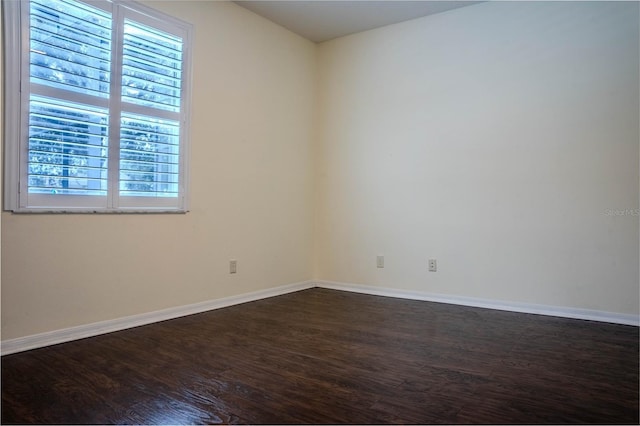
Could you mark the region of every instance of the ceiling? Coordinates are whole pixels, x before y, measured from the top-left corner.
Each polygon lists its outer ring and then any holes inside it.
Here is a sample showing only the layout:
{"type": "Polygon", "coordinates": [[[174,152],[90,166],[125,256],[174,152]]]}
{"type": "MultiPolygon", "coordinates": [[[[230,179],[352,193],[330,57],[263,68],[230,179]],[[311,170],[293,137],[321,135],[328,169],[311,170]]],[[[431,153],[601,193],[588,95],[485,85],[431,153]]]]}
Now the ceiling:
{"type": "Polygon", "coordinates": [[[278,1],[266,0],[239,0],[235,3],[282,26],[303,37],[317,43],[343,36],[441,12],[478,3],[480,1],[441,1],[419,0],[410,1],[398,0],[346,0],[342,1],[334,0],[282,0],[278,1]]]}

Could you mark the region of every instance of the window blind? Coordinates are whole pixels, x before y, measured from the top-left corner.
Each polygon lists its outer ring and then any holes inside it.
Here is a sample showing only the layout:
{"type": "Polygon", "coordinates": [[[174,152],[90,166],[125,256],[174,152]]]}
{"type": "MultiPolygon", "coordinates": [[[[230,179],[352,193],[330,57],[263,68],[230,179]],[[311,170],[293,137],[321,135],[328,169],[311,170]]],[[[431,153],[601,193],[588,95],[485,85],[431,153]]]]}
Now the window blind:
{"type": "Polygon", "coordinates": [[[15,58],[23,65],[8,67],[7,77],[9,90],[5,112],[10,129],[6,133],[17,137],[6,145],[5,207],[15,211],[186,211],[186,183],[189,76],[188,48],[191,31],[190,25],[133,2],[98,0],[25,0],[3,4],[5,36],[15,42],[9,44],[8,64],[15,58]]]}

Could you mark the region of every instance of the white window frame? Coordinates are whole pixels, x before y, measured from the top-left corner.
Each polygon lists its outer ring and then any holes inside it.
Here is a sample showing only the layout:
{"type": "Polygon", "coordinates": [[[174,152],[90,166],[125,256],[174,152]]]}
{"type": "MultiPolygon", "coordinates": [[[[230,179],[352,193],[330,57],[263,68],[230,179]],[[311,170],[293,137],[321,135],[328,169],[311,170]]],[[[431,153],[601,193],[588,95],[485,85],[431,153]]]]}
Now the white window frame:
{"type": "Polygon", "coordinates": [[[3,209],[17,213],[184,213],[188,211],[189,153],[189,127],[191,88],[191,47],[193,28],[190,24],[130,0],[81,0],[81,2],[110,12],[112,16],[111,92],[108,100],[110,117],[108,159],[109,167],[107,196],[89,195],[29,194],[27,188],[28,132],[29,99],[30,95],[29,58],[30,40],[29,1],[2,1],[4,53],[4,197],[3,209]],[[169,118],[180,122],[179,149],[179,192],[177,197],[159,197],[119,196],[119,168],[113,164],[118,164],[119,154],[120,116],[122,112],[145,113],[145,107],[131,104],[122,105],[120,94],[121,66],[123,43],[120,36],[126,19],[178,36],[183,40],[182,63],[181,104],[179,113],[166,113],[160,110],[154,110],[152,116],[159,118],[169,118]]]}

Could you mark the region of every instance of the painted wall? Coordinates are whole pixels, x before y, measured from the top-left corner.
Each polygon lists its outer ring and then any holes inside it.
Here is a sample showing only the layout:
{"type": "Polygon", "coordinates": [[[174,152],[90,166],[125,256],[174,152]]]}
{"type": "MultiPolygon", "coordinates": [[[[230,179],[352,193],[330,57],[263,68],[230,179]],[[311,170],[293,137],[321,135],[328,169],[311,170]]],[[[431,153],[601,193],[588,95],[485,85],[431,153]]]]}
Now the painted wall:
{"type": "Polygon", "coordinates": [[[634,314],[639,313],[638,221],[639,168],[638,3],[601,2],[489,2],[346,37],[319,45],[320,99],[319,207],[317,225],[318,279],[407,290],[634,314]],[[438,259],[438,272],[427,273],[428,258],[438,259]],[[376,255],[385,255],[385,269],[376,269],[376,255]]]}
{"type": "Polygon", "coordinates": [[[232,3],[208,1],[152,1],[147,4],[195,25],[192,122],[191,212],[185,215],[2,215],[2,340],[162,309],[304,281],[312,278],[313,199],[312,144],[314,135],[315,45],[232,3]],[[238,275],[228,275],[228,261],[238,259],[238,275]]]}

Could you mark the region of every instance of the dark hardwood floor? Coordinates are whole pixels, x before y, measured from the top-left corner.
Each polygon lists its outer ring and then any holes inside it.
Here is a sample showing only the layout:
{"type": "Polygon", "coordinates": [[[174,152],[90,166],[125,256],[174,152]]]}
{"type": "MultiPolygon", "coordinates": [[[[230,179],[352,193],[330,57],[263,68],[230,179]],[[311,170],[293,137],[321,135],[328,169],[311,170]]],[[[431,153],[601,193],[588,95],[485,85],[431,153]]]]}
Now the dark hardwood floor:
{"type": "Polygon", "coordinates": [[[486,424],[639,423],[639,341],[636,327],[363,295],[324,289],[313,289],[101,336],[2,357],[2,423],[91,424],[202,424],[227,423],[278,424],[376,424],[481,423],[486,424]]]}

